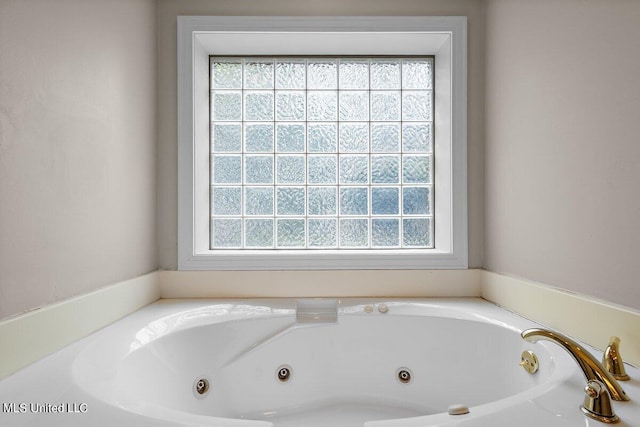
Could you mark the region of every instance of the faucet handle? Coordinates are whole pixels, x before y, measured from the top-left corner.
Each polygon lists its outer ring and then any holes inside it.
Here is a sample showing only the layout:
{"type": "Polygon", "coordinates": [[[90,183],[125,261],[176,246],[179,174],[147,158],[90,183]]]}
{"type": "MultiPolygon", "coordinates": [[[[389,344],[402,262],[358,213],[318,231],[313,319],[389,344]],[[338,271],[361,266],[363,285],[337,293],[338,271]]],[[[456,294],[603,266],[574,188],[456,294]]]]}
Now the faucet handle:
{"type": "Polygon", "coordinates": [[[587,384],[584,390],[585,394],[584,404],[581,407],[582,412],[587,416],[598,421],[606,423],[617,423],[620,419],[614,412],[611,403],[609,393],[603,383],[597,380],[590,380],[587,384]]]}
{"type": "Polygon", "coordinates": [[[603,356],[602,363],[606,370],[610,372],[616,380],[623,381],[627,381],[631,378],[626,373],[622,357],[619,351],[619,347],[620,339],[616,336],[611,336],[610,339],[609,344],[606,349],[603,356]]]}

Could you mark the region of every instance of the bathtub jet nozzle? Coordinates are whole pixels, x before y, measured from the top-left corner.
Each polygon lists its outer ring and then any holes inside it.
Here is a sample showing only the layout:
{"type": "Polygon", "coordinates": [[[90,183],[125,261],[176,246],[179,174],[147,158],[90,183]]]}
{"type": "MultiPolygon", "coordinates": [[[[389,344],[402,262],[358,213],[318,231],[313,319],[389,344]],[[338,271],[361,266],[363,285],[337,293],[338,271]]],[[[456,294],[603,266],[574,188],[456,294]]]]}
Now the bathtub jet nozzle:
{"type": "Polygon", "coordinates": [[[291,377],[292,371],[291,367],[287,365],[281,365],[277,370],[276,376],[279,381],[283,383],[285,383],[289,381],[291,377]]]}
{"type": "Polygon", "coordinates": [[[205,376],[198,378],[194,381],[193,387],[194,395],[199,398],[203,398],[208,392],[210,388],[210,384],[208,379],[205,376]]]}

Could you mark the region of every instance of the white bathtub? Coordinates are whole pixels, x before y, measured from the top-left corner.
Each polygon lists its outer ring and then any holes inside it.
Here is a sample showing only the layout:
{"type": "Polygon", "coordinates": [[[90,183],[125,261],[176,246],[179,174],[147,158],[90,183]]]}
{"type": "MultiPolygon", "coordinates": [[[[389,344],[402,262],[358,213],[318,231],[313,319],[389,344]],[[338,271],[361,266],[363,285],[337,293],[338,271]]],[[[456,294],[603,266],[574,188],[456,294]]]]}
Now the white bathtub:
{"type": "MultiPolygon", "coordinates": [[[[0,425],[61,425],[122,426],[165,425],[262,427],[416,427],[452,425],[548,427],[602,425],[584,417],[577,407],[582,403],[584,380],[574,361],[561,348],[550,342],[531,344],[520,339],[521,330],[539,325],[477,299],[393,300],[342,300],[338,302],[336,322],[301,323],[296,320],[296,300],[210,301],[162,301],[142,309],[123,320],[0,382],[0,400],[7,401],[7,387],[13,386],[22,397],[10,397],[15,400],[85,404],[85,413],[47,414],[0,414],[0,425]],[[531,376],[519,366],[522,350],[534,350],[540,362],[539,371],[531,376]],[[30,394],[25,388],[37,378],[42,381],[43,372],[53,380],[30,394]],[[456,403],[469,408],[468,414],[450,415],[447,408],[456,403]],[[203,379],[209,386],[205,394],[198,394],[196,384],[203,379]],[[283,366],[289,370],[288,380],[282,382],[277,373],[283,366]],[[410,382],[401,382],[398,376],[403,370],[411,375],[410,382]],[[55,397],[55,389],[62,387],[67,392],[55,397]]],[[[636,380],[623,384],[632,402],[612,402],[625,426],[640,426],[638,370],[627,368],[636,380]]]]}

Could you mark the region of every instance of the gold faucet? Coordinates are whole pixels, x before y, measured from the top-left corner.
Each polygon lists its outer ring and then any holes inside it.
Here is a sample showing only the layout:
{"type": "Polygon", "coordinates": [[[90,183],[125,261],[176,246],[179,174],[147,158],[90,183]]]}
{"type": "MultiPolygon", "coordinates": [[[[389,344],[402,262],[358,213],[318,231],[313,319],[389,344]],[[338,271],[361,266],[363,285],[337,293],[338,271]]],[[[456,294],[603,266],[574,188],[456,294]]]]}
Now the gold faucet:
{"type": "Polygon", "coordinates": [[[588,352],[582,348],[579,344],[560,333],[538,328],[534,328],[523,331],[521,335],[524,340],[534,343],[542,339],[548,340],[554,342],[562,347],[573,357],[580,367],[588,382],[595,380],[601,382],[614,400],[623,401],[628,401],[629,398],[614,377],[588,352]]]}

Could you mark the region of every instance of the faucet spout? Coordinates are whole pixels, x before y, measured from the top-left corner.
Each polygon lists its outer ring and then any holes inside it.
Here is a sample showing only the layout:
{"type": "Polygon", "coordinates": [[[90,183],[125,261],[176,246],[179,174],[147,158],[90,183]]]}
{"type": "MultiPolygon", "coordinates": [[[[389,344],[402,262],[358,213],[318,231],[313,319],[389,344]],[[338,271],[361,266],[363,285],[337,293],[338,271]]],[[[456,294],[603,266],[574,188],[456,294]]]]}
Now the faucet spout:
{"type": "Polygon", "coordinates": [[[630,399],[616,380],[589,352],[584,349],[576,342],[560,333],[538,328],[534,328],[526,330],[521,333],[522,338],[530,342],[534,343],[540,340],[546,340],[554,342],[564,348],[574,359],[580,367],[587,381],[593,380],[597,380],[604,384],[613,399],[620,401],[627,401],[630,399]]]}

